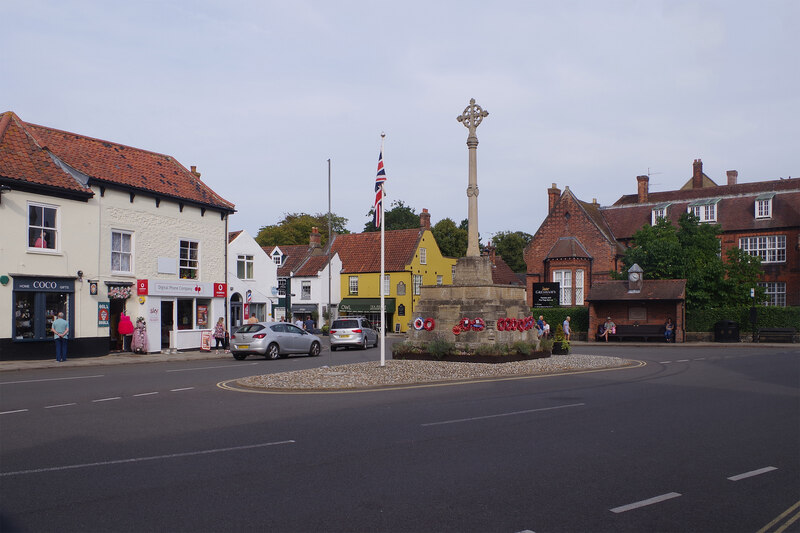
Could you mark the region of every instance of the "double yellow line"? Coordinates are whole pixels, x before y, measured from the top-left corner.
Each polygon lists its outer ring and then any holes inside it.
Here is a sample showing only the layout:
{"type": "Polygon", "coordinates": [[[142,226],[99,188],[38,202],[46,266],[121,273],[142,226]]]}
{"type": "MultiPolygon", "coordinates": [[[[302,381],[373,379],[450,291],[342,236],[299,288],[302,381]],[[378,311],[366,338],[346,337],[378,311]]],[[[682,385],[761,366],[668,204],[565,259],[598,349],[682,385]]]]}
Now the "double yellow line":
{"type": "Polygon", "coordinates": [[[796,503],[757,532],[758,533],[782,533],[790,526],[800,518],[800,501],[796,503]],[[770,529],[774,527],[776,529],[770,529]]]}

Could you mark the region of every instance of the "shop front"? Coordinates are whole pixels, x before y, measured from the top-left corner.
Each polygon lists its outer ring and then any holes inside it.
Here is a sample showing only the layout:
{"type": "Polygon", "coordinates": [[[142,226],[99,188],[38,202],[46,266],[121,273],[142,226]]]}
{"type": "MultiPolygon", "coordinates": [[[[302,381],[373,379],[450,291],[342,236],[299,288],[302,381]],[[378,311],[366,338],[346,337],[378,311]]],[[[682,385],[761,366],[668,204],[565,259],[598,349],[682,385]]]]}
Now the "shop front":
{"type": "MultiPolygon", "coordinates": [[[[350,316],[361,316],[365,317],[374,324],[377,329],[383,322],[381,314],[380,298],[343,298],[338,307],[338,311],[339,317],[350,316]]],[[[394,298],[387,298],[384,298],[386,324],[392,325],[396,306],[394,298]]]]}
{"type": "Polygon", "coordinates": [[[37,356],[48,355],[54,356],[53,332],[51,326],[58,313],[62,313],[69,324],[71,338],[75,338],[75,285],[74,278],[66,278],[39,276],[13,276],[12,308],[13,312],[11,336],[11,343],[2,351],[12,355],[33,355],[37,356]]]}
{"type": "Polygon", "coordinates": [[[225,298],[228,284],[175,280],[137,280],[137,292],[143,315],[146,321],[148,338],[151,352],[159,349],[182,350],[197,349],[201,347],[204,335],[208,336],[218,318],[225,317],[225,298]]]}

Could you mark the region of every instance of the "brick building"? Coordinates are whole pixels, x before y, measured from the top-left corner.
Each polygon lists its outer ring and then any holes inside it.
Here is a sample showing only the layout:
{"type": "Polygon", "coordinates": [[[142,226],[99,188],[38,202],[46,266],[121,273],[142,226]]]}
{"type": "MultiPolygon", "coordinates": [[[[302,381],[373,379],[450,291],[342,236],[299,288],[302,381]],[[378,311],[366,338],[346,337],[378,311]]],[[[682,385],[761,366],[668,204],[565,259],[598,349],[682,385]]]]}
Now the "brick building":
{"type": "Polygon", "coordinates": [[[702,160],[693,161],[692,176],[678,191],[649,192],[649,176],[637,176],[637,193],[623,196],[612,205],[602,207],[594,200],[590,203],[579,200],[567,186],[562,193],[554,184],[548,190],[548,215],[526,249],[528,300],[532,306],[533,283],[558,281],[561,285],[561,305],[585,305],[585,296],[592,285],[611,280],[611,272],[622,270],[622,258],[636,231],[646,224],[654,224],[660,216],[676,224],[681,214],[688,211],[693,212],[704,222],[717,223],[722,227],[721,243],[722,253],[733,247],[739,247],[751,254],[761,256],[763,273],[761,284],[767,289],[768,305],[800,306],[800,179],[794,178],[746,183],[738,183],[738,171],[727,171],[727,183],[719,186],[703,172],[702,160]]]}

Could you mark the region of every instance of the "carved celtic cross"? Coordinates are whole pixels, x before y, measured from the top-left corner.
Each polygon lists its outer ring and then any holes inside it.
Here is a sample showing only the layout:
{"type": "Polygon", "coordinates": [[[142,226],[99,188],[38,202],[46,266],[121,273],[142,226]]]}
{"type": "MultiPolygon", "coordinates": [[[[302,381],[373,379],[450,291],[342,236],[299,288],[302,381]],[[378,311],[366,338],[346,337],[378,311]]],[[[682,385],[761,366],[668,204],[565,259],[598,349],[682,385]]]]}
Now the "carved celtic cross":
{"type": "Polygon", "coordinates": [[[484,117],[488,116],[488,111],[483,110],[480,106],[475,103],[475,99],[472,98],[462,114],[456,119],[469,129],[470,135],[471,136],[475,135],[475,130],[481,122],[484,117]]]}

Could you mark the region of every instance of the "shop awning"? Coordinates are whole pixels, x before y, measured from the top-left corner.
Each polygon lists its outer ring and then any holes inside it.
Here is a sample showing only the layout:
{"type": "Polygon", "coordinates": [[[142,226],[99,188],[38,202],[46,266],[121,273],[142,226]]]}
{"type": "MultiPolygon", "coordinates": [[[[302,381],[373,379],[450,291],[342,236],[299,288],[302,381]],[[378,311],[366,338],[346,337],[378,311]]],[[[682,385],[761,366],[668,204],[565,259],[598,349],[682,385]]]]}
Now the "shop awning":
{"type": "MultiPolygon", "coordinates": [[[[338,307],[340,313],[380,313],[380,298],[343,298],[338,307]]],[[[395,313],[395,298],[385,298],[384,300],[386,313],[395,313]]]]}
{"type": "Polygon", "coordinates": [[[291,309],[293,313],[311,313],[318,310],[317,305],[313,304],[292,304],[291,309]]]}

